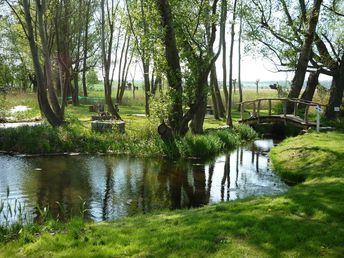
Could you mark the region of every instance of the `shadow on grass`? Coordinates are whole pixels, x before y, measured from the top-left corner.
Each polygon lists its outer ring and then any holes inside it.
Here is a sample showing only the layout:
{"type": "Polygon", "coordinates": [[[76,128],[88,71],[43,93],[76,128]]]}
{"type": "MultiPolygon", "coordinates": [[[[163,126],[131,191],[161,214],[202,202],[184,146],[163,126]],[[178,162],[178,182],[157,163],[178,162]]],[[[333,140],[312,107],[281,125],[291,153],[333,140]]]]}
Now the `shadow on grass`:
{"type": "Polygon", "coordinates": [[[93,253],[100,257],[124,256],[163,257],[169,256],[182,257],[207,257],[211,256],[234,257],[248,256],[252,257],[279,257],[283,255],[293,257],[315,257],[324,256],[339,257],[343,254],[344,230],[342,220],[344,216],[344,180],[332,178],[325,182],[308,182],[293,189],[284,196],[259,198],[220,204],[215,206],[209,206],[199,209],[168,212],[146,216],[138,216],[109,223],[91,224],[77,230],[69,229],[67,234],[56,236],[44,236],[37,242],[24,247],[25,255],[38,255],[42,250],[60,255],[89,255],[93,253]]]}

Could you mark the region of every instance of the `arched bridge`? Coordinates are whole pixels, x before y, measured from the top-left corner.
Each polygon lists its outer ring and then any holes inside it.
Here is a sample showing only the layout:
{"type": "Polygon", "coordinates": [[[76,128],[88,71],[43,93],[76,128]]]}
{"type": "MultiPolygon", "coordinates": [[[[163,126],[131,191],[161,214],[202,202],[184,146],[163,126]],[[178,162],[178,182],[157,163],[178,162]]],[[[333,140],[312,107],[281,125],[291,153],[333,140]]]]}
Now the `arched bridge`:
{"type": "Polygon", "coordinates": [[[284,123],[285,125],[289,124],[302,129],[306,129],[310,127],[316,127],[316,122],[310,121],[309,114],[310,109],[317,106],[322,107],[326,106],[319,103],[304,100],[300,99],[282,98],[262,98],[260,99],[246,101],[239,103],[240,106],[241,118],[238,122],[249,125],[254,125],[266,123],[284,123]],[[272,102],[278,102],[283,105],[276,106],[280,108],[273,108],[272,102]],[[288,106],[293,108],[293,112],[289,113],[287,112],[288,106]],[[245,109],[245,108],[250,109],[250,111],[245,109]]]}

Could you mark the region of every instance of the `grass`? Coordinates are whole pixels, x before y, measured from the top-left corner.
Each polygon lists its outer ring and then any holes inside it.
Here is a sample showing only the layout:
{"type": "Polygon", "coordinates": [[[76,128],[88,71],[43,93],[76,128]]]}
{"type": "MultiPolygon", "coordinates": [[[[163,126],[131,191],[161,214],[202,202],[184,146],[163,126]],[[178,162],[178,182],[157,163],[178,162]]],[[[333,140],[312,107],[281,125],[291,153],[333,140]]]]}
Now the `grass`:
{"type": "Polygon", "coordinates": [[[203,135],[195,135],[189,134],[185,137],[181,139],[177,139],[171,144],[163,142],[157,132],[155,124],[147,122],[138,126],[134,127],[125,134],[115,133],[97,133],[92,131],[78,120],[71,120],[69,124],[63,127],[55,128],[45,124],[33,127],[25,126],[16,128],[0,129],[0,150],[4,150],[8,152],[31,154],[42,154],[72,152],[89,153],[93,154],[100,153],[129,154],[133,156],[167,157],[172,159],[181,157],[185,158],[189,157],[208,158],[244,142],[251,141],[257,137],[256,133],[248,127],[239,125],[232,129],[226,129],[207,133],[203,135]]]}
{"type": "MultiPolygon", "coordinates": [[[[0,129],[0,150],[4,151],[29,154],[52,153],[71,152],[94,153],[102,152],[121,153],[129,154],[136,156],[166,156],[171,158],[184,157],[199,157],[203,158],[211,156],[241,143],[242,141],[255,139],[256,135],[252,131],[244,127],[238,126],[236,130],[229,131],[218,135],[214,133],[201,136],[195,136],[189,135],[183,140],[177,140],[174,145],[164,144],[157,132],[157,127],[160,121],[153,117],[149,118],[134,115],[137,114],[144,114],[144,107],[139,99],[143,97],[143,92],[139,90],[134,103],[125,99],[123,104],[119,107],[122,118],[126,123],[126,134],[112,133],[96,133],[91,131],[91,114],[87,105],[73,106],[69,105],[66,109],[66,120],[68,124],[60,128],[52,128],[44,123],[42,126],[30,127],[24,127],[13,129],[0,129]],[[241,137],[241,133],[245,133],[249,135],[247,138],[241,137]],[[220,140],[221,136],[225,140],[223,144],[220,140]]],[[[16,115],[19,120],[24,118],[29,119],[36,117],[39,112],[35,94],[31,93],[15,93],[7,95],[5,105],[7,109],[17,105],[25,105],[32,109],[27,112],[18,112],[16,115]]],[[[226,125],[224,120],[216,120],[211,116],[207,115],[204,124],[204,128],[215,128],[226,125]]],[[[95,91],[91,91],[89,96],[101,96],[102,92],[95,91]]],[[[234,113],[234,118],[238,119],[238,113],[234,113]]]]}
{"type": "Polygon", "coordinates": [[[276,171],[289,181],[298,184],[284,195],[272,197],[259,197],[219,204],[191,210],[168,211],[120,219],[113,222],[87,223],[75,219],[66,224],[49,224],[43,227],[23,229],[18,240],[0,245],[0,257],[122,257],[126,256],[143,257],[336,257],[342,257],[344,252],[344,199],[344,179],[343,175],[344,159],[344,134],[339,132],[321,133],[313,133],[286,140],[274,149],[271,154],[276,171]],[[301,184],[298,174],[303,174],[303,179],[301,184]]]}

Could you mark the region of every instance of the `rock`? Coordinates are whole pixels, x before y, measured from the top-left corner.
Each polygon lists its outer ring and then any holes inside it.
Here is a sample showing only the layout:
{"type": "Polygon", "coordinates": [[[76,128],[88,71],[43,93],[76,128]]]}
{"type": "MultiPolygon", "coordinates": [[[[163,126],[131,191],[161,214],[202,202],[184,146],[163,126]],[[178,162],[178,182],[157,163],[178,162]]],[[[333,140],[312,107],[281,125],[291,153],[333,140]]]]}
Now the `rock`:
{"type": "Polygon", "coordinates": [[[104,121],[98,120],[97,121],[93,121],[91,122],[92,130],[98,132],[112,132],[114,129],[120,133],[125,133],[125,122],[123,121],[108,120],[104,121]]]}

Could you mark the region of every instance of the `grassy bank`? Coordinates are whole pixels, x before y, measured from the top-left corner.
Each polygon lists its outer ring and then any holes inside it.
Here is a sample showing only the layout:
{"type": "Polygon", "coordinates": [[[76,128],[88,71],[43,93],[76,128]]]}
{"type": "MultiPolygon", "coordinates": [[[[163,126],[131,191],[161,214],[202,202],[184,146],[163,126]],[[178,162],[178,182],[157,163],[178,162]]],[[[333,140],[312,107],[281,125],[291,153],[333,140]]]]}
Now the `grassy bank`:
{"type": "MultiPolygon", "coordinates": [[[[117,132],[107,133],[96,133],[91,130],[91,116],[96,114],[89,112],[88,105],[73,106],[69,105],[66,109],[66,125],[59,128],[53,128],[46,124],[40,126],[30,127],[23,127],[12,129],[0,129],[0,151],[30,154],[46,154],[70,152],[92,153],[90,154],[99,153],[130,154],[134,156],[144,156],[157,157],[166,156],[170,158],[187,157],[191,157],[208,158],[244,142],[252,140],[256,137],[254,131],[244,126],[238,126],[234,129],[221,132],[214,132],[198,136],[188,135],[183,139],[179,139],[173,144],[165,144],[160,138],[157,132],[157,128],[160,122],[156,117],[147,118],[143,115],[145,110],[141,100],[143,97],[142,91],[139,91],[135,99],[131,101],[128,100],[119,107],[122,118],[125,122],[126,132],[124,135],[117,132]]],[[[8,110],[17,105],[23,105],[29,107],[30,111],[19,112],[14,115],[14,119],[31,119],[38,116],[39,112],[36,102],[36,96],[32,93],[14,93],[7,96],[5,108],[8,110]]],[[[204,125],[205,129],[223,126],[225,125],[225,120],[216,120],[211,116],[207,115],[204,125]]],[[[90,92],[90,96],[96,96],[97,92],[90,92]]]]}
{"type": "Polygon", "coordinates": [[[344,250],[344,178],[343,174],[344,160],[344,134],[336,132],[318,134],[308,134],[287,140],[274,149],[271,154],[276,171],[291,182],[300,182],[299,174],[302,174],[302,182],[283,195],[274,197],[262,197],[236,201],[191,210],[169,211],[133,217],[106,223],[85,223],[79,220],[73,220],[67,224],[50,223],[42,227],[30,227],[21,231],[19,240],[9,242],[0,246],[0,257],[122,257],[126,256],[145,257],[276,257],[342,257],[344,250]]]}
{"type": "Polygon", "coordinates": [[[196,157],[201,158],[209,158],[221,152],[234,147],[244,142],[250,141],[256,138],[256,134],[250,127],[239,125],[231,129],[227,129],[209,132],[203,135],[194,135],[190,134],[181,139],[177,139],[172,143],[164,143],[157,132],[156,125],[151,123],[142,124],[134,130],[129,130],[126,134],[114,133],[97,133],[92,131],[89,127],[85,126],[79,121],[73,121],[68,125],[58,128],[54,128],[48,125],[41,125],[32,127],[26,126],[16,128],[0,129],[0,150],[14,153],[37,154],[49,154],[70,152],[87,153],[93,154],[98,153],[129,154],[133,156],[140,156],[178,158],[196,157]]]}

